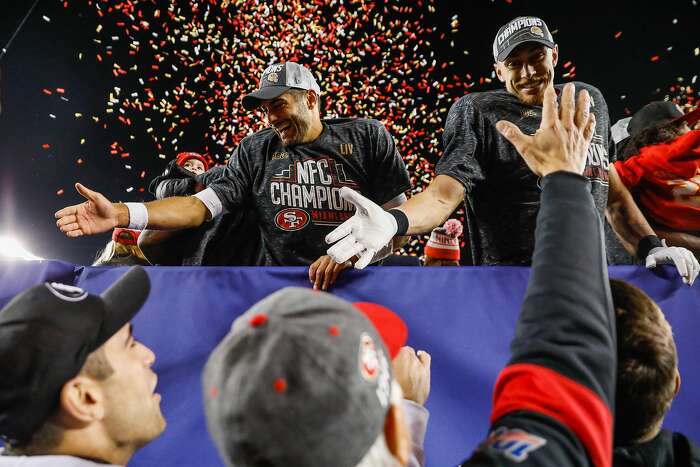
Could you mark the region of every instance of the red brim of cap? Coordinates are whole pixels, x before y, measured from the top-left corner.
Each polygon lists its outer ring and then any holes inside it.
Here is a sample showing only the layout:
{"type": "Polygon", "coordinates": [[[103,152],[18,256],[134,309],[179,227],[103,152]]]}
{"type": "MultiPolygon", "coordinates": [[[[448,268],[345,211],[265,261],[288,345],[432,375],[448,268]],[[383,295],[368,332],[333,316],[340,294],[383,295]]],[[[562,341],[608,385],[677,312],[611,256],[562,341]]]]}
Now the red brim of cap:
{"type": "Polygon", "coordinates": [[[354,302],[353,305],[367,317],[373,324],[382,338],[387,348],[392,359],[398,354],[400,350],[406,343],[408,335],[408,328],[404,321],[396,314],[387,308],[381,305],[369,302],[354,302]]]}
{"type": "Polygon", "coordinates": [[[112,241],[125,245],[137,245],[138,239],[140,235],[140,231],[136,231],[131,229],[121,228],[114,228],[112,235],[112,241]]]}
{"type": "Polygon", "coordinates": [[[690,127],[699,121],[700,121],[700,105],[693,110],[676,119],[675,121],[685,121],[690,127]]]}
{"type": "Polygon", "coordinates": [[[191,152],[184,152],[176,155],[176,164],[179,166],[183,166],[188,160],[193,159],[199,160],[204,166],[205,171],[209,169],[209,163],[205,157],[200,154],[191,152]]]}

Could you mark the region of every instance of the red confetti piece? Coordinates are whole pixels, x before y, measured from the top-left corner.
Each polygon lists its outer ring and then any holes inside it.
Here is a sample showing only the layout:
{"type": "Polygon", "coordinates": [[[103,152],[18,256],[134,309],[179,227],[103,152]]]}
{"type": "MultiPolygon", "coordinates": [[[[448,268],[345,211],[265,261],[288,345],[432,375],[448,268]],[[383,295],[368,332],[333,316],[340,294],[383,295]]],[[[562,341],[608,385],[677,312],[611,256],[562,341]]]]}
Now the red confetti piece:
{"type": "Polygon", "coordinates": [[[275,391],[279,393],[284,393],[287,389],[287,384],[286,380],[282,378],[277,378],[279,379],[276,379],[273,386],[275,391]]]}
{"type": "Polygon", "coordinates": [[[249,324],[253,327],[258,327],[267,323],[268,319],[267,315],[261,313],[255,315],[249,320],[249,324]]]}
{"type": "Polygon", "coordinates": [[[50,148],[50,144],[45,143],[44,145],[43,143],[41,147],[44,149],[48,149],[50,148]]]}
{"type": "Polygon", "coordinates": [[[654,62],[659,61],[660,57],[659,55],[655,55],[650,58],[651,63],[652,62],[654,62]]]}
{"type": "Polygon", "coordinates": [[[615,40],[616,38],[616,40],[620,38],[622,34],[622,31],[619,31],[615,33],[614,38],[615,40]]]}

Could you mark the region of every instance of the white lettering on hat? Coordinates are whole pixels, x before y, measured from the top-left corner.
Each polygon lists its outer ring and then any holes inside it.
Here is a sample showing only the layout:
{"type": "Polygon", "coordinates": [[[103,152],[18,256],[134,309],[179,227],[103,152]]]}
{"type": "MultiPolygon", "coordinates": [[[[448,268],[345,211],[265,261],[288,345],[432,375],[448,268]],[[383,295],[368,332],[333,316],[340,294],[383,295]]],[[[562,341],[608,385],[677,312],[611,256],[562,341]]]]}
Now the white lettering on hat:
{"type": "Polygon", "coordinates": [[[279,73],[283,69],[283,65],[281,64],[273,64],[269,66],[268,66],[264,72],[263,71],[263,75],[267,74],[271,72],[279,73]]]}
{"type": "Polygon", "coordinates": [[[540,27],[543,26],[543,22],[538,18],[527,17],[529,18],[520,18],[508,25],[504,31],[498,36],[497,41],[499,46],[509,37],[514,33],[525,27],[531,27],[536,26],[540,27]]]}
{"type": "Polygon", "coordinates": [[[388,361],[383,351],[379,351],[380,373],[376,390],[376,394],[382,407],[385,408],[388,406],[390,400],[391,384],[388,361]]]}
{"type": "Polygon", "coordinates": [[[45,283],[46,287],[57,297],[62,300],[73,302],[80,301],[86,298],[88,294],[81,288],[60,283],[52,282],[50,283],[45,283]]]}

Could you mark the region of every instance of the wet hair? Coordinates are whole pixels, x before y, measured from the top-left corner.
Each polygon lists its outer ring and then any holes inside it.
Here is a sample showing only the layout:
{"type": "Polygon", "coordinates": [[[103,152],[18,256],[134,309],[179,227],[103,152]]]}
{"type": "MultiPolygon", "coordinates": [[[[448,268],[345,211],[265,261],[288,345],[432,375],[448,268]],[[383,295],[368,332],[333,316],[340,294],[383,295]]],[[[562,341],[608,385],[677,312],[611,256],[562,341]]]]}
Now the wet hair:
{"type": "Polygon", "coordinates": [[[639,154],[643,147],[658,144],[666,143],[684,134],[685,121],[677,121],[675,122],[663,122],[643,130],[635,136],[631,136],[623,145],[618,154],[618,159],[623,161],[634,155],[639,154]]]}
{"type": "Polygon", "coordinates": [[[624,445],[636,442],[649,433],[665,416],[675,395],[675,381],[677,369],[677,351],[670,326],[653,300],[638,288],[619,280],[610,280],[611,289],[617,326],[617,385],[615,407],[615,445],[624,445]]]}
{"type": "MultiPolygon", "coordinates": [[[[294,97],[294,98],[297,103],[303,103],[305,98],[307,94],[310,90],[292,88],[287,91],[294,97]]],[[[316,107],[320,113],[321,107],[321,96],[316,92],[317,99],[316,100],[316,107]]]]}

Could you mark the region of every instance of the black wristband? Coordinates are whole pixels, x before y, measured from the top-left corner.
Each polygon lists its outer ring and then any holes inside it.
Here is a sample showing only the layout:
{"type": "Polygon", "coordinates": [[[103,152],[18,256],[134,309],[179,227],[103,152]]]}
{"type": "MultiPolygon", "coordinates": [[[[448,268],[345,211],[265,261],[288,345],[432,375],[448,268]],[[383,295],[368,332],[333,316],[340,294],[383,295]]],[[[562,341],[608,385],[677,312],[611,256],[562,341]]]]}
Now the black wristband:
{"type": "Polygon", "coordinates": [[[655,235],[650,235],[645,237],[638,243],[637,250],[637,255],[638,259],[644,261],[648,255],[651,249],[658,247],[663,247],[662,241],[655,235]]]}
{"type": "Polygon", "coordinates": [[[395,218],[397,225],[397,230],[396,235],[405,235],[408,230],[409,226],[409,222],[408,218],[404,212],[398,209],[391,209],[386,211],[395,218]]]}

